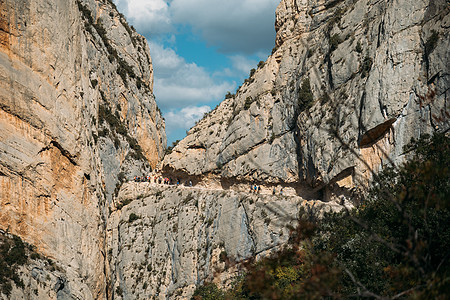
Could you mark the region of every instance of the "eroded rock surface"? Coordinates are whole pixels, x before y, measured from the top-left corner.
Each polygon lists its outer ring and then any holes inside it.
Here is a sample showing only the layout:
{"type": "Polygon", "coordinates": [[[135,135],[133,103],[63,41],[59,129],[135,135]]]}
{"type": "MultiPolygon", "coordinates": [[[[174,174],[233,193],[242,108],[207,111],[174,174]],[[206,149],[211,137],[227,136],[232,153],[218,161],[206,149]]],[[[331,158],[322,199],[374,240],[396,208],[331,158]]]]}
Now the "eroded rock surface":
{"type": "Polygon", "coordinates": [[[186,299],[191,297],[197,285],[207,281],[214,281],[221,285],[230,284],[240,269],[230,261],[240,262],[255,256],[264,256],[285,244],[289,237],[288,225],[295,226],[297,217],[301,208],[319,217],[325,211],[340,211],[344,206],[338,204],[312,200],[307,201],[297,196],[263,195],[245,192],[225,191],[193,187],[182,187],[130,182],[124,185],[119,194],[117,206],[119,210],[114,208],[108,223],[108,259],[111,270],[111,281],[114,299],[186,299]]]}
{"type": "Polygon", "coordinates": [[[236,92],[196,125],[163,162],[163,174],[193,180],[195,188],[181,188],[143,183],[125,183],[127,178],[146,173],[160,161],[165,143],[164,123],[152,95],[153,74],[148,47],[144,39],[130,28],[110,0],[50,1],[0,1],[0,228],[2,233],[12,232],[34,246],[40,258],[20,267],[24,288],[14,286],[12,292],[16,298],[129,299],[151,298],[168,299],[191,297],[196,285],[209,279],[226,286],[239,271],[231,262],[269,253],[288,240],[287,224],[293,224],[301,207],[320,215],[323,211],[343,209],[334,201],[339,194],[351,197],[355,188],[365,187],[373,172],[389,162],[400,163],[404,158],[402,146],[421,134],[449,130],[449,8],[446,0],[424,1],[282,0],[277,9],[276,24],[277,34],[274,51],[236,92]],[[248,193],[249,185],[255,182],[264,186],[262,194],[248,193]],[[285,187],[285,196],[270,195],[273,187],[285,187]]]}
{"type": "Polygon", "coordinates": [[[277,9],[276,22],[277,38],[273,52],[238,90],[234,96],[225,100],[213,111],[190,130],[188,134],[162,162],[165,170],[178,170],[193,175],[216,174],[220,177],[241,180],[261,180],[267,182],[307,182],[311,187],[324,188],[324,195],[331,195],[327,191],[365,187],[372,176],[383,164],[403,162],[403,146],[420,134],[449,130],[449,111],[448,104],[450,80],[449,72],[450,44],[449,31],[450,9],[446,0],[430,1],[326,1],[282,0],[277,9]]]}
{"type": "Polygon", "coordinates": [[[57,261],[67,273],[67,280],[72,283],[72,297],[79,299],[106,298],[107,284],[105,269],[105,240],[106,208],[124,180],[123,174],[130,176],[147,171],[159,161],[166,143],[163,120],[157,108],[152,91],[153,73],[148,46],[144,38],[132,30],[110,1],[25,0],[21,1],[0,1],[0,229],[16,234],[37,247],[38,252],[57,261]]]}

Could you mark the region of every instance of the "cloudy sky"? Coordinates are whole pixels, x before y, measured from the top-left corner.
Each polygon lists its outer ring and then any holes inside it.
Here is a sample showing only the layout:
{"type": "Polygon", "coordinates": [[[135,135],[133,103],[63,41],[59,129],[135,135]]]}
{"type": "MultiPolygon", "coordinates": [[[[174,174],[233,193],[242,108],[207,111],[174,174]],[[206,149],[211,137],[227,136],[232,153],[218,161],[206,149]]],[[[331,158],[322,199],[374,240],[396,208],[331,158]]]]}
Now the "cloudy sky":
{"type": "Polygon", "coordinates": [[[166,122],[166,129],[169,145],[177,139],[182,139],[189,128],[208,111],[221,102],[228,91],[233,93],[248,75],[251,68],[255,68],[258,62],[266,59],[274,45],[275,35],[274,24],[276,7],[281,0],[114,0],[118,8],[139,33],[143,34],[149,42],[155,76],[154,91],[158,105],[161,109],[166,122]]]}

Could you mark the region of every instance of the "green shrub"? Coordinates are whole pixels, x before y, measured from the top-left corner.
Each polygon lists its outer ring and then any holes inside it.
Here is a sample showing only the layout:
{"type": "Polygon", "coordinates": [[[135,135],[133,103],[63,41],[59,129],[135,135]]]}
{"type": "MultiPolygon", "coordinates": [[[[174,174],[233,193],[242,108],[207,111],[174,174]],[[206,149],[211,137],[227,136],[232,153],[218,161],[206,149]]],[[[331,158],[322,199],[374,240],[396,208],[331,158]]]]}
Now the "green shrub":
{"type": "Polygon", "coordinates": [[[439,38],[439,34],[434,30],[432,30],[432,34],[430,35],[425,43],[425,55],[428,57],[435,48],[437,44],[437,42],[439,38]]]}
{"type": "Polygon", "coordinates": [[[356,52],[361,53],[363,49],[362,50],[362,46],[360,42],[361,41],[358,41],[355,48],[356,52]]]}
{"type": "Polygon", "coordinates": [[[329,38],[329,42],[330,52],[332,52],[337,49],[338,45],[342,42],[342,40],[338,34],[334,34],[329,38]]]}
{"type": "Polygon", "coordinates": [[[129,204],[134,200],[131,199],[126,199],[124,200],[120,203],[117,205],[117,209],[121,210],[119,209],[121,209],[125,206],[129,204]]]}
{"type": "Polygon", "coordinates": [[[110,133],[108,128],[104,128],[103,130],[98,131],[98,137],[104,137],[109,136],[110,133]]]}
{"type": "Polygon", "coordinates": [[[95,89],[98,83],[99,82],[95,79],[92,79],[91,82],[93,88],[95,89]]]}
{"type": "Polygon", "coordinates": [[[222,251],[219,256],[219,260],[222,262],[224,262],[228,259],[228,255],[226,251],[222,251]]]}
{"type": "Polygon", "coordinates": [[[325,92],[321,97],[320,100],[321,105],[323,105],[330,101],[330,97],[329,94],[325,92]]]}
{"type": "Polygon", "coordinates": [[[131,213],[129,216],[128,222],[131,223],[139,219],[140,217],[135,214],[136,213],[131,213]]]}
{"type": "Polygon", "coordinates": [[[312,107],[313,101],[313,96],[310,84],[310,82],[309,78],[305,78],[302,82],[299,92],[298,97],[298,105],[300,112],[301,112],[312,107]]]}
{"type": "Polygon", "coordinates": [[[194,293],[192,299],[197,300],[218,300],[225,299],[225,296],[223,292],[213,283],[207,283],[197,288],[194,293]]]}
{"type": "Polygon", "coordinates": [[[123,291],[121,287],[119,285],[116,289],[116,294],[120,296],[121,298],[123,295],[123,291]]]}
{"type": "Polygon", "coordinates": [[[118,178],[119,182],[124,182],[126,181],[126,177],[124,172],[123,171],[118,174],[118,178]]]}
{"type": "MultiPolygon", "coordinates": [[[[442,134],[437,134],[431,138],[424,135],[419,141],[413,141],[405,148],[404,154],[410,157],[409,161],[400,167],[387,167],[374,178],[374,183],[370,191],[357,208],[336,213],[328,213],[319,221],[314,221],[306,212],[298,221],[298,226],[290,238],[290,245],[274,255],[248,267],[247,272],[226,295],[232,295],[236,299],[334,299],[360,298],[389,299],[399,298],[410,299],[447,299],[449,294],[450,262],[448,258],[450,246],[450,201],[450,177],[449,173],[450,159],[450,138],[442,134]]],[[[221,299],[224,292],[205,284],[199,291],[209,291],[221,299]]]]}
{"type": "MultiPolygon", "coordinates": [[[[0,287],[2,293],[9,297],[12,290],[11,280],[16,286],[20,288],[24,288],[24,284],[18,273],[18,268],[28,262],[28,258],[27,251],[25,243],[21,239],[20,237],[13,235],[11,239],[7,236],[2,234],[0,236],[0,287]]],[[[33,255],[34,260],[36,256],[33,255]]]]}
{"type": "Polygon", "coordinates": [[[276,137],[274,133],[272,131],[272,133],[270,137],[269,142],[271,145],[274,141],[276,137]]]}
{"type": "Polygon", "coordinates": [[[367,76],[371,69],[373,63],[372,58],[371,58],[367,55],[364,59],[362,63],[361,70],[361,77],[363,78],[367,76]]]}
{"type": "Polygon", "coordinates": [[[225,94],[225,99],[229,99],[234,97],[235,95],[230,92],[227,92],[226,96],[225,94]]]}
{"type": "Polygon", "coordinates": [[[244,104],[244,110],[248,110],[253,102],[254,100],[253,101],[252,97],[247,97],[244,104]]]}

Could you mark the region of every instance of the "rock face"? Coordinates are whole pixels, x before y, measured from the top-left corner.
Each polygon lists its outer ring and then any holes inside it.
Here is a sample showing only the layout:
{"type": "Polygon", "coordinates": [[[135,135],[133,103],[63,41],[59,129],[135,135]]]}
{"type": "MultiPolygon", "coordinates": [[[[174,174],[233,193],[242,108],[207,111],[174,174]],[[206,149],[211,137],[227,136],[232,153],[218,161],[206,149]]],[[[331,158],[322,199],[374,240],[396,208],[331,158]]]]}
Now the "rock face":
{"type": "Polygon", "coordinates": [[[195,175],[215,174],[219,177],[237,180],[296,183],[303,182],[316,189],[322,189],[325,198],[332,199],[328,190],[338,194],[340,189],[346,190],[365,186],[373,173],[389,162],[400,163],[404,159],[402,149],[411,139],[425,133],[448,130],[450,125],[448,104],[450,80],[449,70],[450,46],[449,30],[450,20],[448,1],[443,0],[429,1],[326,1],[282,0],[276,11],[276,45],[271,56],[257,68],[232,97],[225,100],[213,111],[190,130],[188,134],[163,161],[164,170],[176,170],[195,175]]]}
{"type": "MultiPolygon", "coordinates": [[[[194,180],[195,189],[145,183],[125,183],[127,178],[146,173],[160,162],[166,141],[163,122],[152,93],[153,72],[148,47],[144,39],[130,28],[110,0],[24,0],[16,1],[0,0],[0,240],[2,244],[16,242],[10,233],[20,236],[29,246],[26,263],[14,264],[18,276],[9,296],[0,290],[0,297],[7,299],[95,299],[188,298],[199,283],[209,279],[226,286],[240,270],[233,262],[267,254],[288,240],[287,224],[292,224],[302,208],[319,215],[328,210],[338,210],[343,207],[330,200],[341,194],[349,196],[357,188],[366,185],[373,173],[389,162],[400,163],[404,158],[402,147],[414,136],[449,129],[450,8],[445,0],[422,1],[282,0],[277,10],[276,26],[277,36],[273,54],[255,70],[240,88],[197,124],[162,163],[163,171],[180,178],[194,180]],[[247,192],[250,181],[263,184],[263,193],[259,195],[247,192]],[[270,194],[273,187],[285,187],[286,194],[282,197],[270,194]]],[[[0,255],[4,258],[14,248],[2,247],[0,255]]]]}
{"type": "Polygon", "coordinates": [[[193,295],[196,285],[210,279],[220,284],[230,284],[239,271],[231,262],[240,261],[256,256],[263,256],[286,243],[289,237],[288,225],[295,225],[295,220],[301,208],[315,214],[343,209],[341,205],[314,201],[306,201],[297,196],[262,195],[243,192],[211,190],[200,188],[156,185],[152,183],[136,183],[132,182],[124,185],[119,194],[120,209],[113,211],[108,221],[108,260],[110,268],[112,292],[114,299],[187,299],[193,295]]]}
{"type": "Polygon", "coordinates": [[[107,213],[106,208],[125,179],[124,174],[131,176],[146,172],[160,160],[166,143],[164,124],[152,94],[153,71],[146,40],[129,27],[110,1],[91,0],[73,1],[60,0],[14,1],[0,0],[0,228],[20,236],[27,242],[36,246],[39,253],[58,262],[66,272],[68,283],[65,290],[75,299],[106,298],[107,284],[105,269],[105,228],[107,213]]]}

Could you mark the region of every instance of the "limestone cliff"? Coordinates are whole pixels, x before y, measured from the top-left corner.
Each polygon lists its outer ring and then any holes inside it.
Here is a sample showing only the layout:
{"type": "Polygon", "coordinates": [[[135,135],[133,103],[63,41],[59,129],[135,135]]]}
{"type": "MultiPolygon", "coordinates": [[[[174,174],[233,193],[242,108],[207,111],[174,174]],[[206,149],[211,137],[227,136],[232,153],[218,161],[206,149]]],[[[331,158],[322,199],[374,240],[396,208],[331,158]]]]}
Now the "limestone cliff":
{"type": "Polygon", "coordinates": [[[449,46],[450,7],[447,1],[282,0],[277,9],[275,47],[271,56],[259,66],[236,92],[196,125],[163,162],[163,172],[195,182],[192,188],[125,182],[127,178],[147,172],[161,160],[165,142],[164,124],[152,94],[153,73],[148,47],[144,39],[130,28],[110,0],[0,0],[0,256],[10,255],[17,245],[25,249],[16,270],[10,298],[0,292],[2,298],[61,299],[161,299],[188,298],[198,284],[210,279],[226,286],[239,271],[239,262],[255,256],[265,255],[287,241],[289,232],[285,225],[293,223],[302,207],[315,214],[344,207],[329,200],[341,193],[350,196],[353,189],[367,184],[372,172],[391,161],[398,163],[403,160],[402,146],[412,138],[428,132],[447,131],[449,126],[449,46]],[[249,181],[264,184],[262,194],[248,193],[249,181]],[[272,195],[272,187],[279,191],[282,186],[285,192],[284,196],[272,195]]]}
{"type": "Polygon", "coordinates": [[[187,135],[162,162],[166,171],[178,170],[190,175],[217,176],[218,180],[281,182],[294,184],[305,183],[316,190],[321,190],[325,199],[333,198],[328,191],[338,194],[359,187],[364,187],[381,165],[391,162],[398,163],[403,160],[402,148],[413,137],[436,131],[449,130],[450,43],[449,32],[450,18],[448,1],[442,0],[359,1],[355,0],[282,0],[276,11],[276,45],[268,59],[251,72],[250,76],[232,97],[228,97],[213,111],[189,131],[187,135]]]}
{"type": "Polygon", "coordinates": [[[295,226],[299,210],[304,209],[317,217],[325,211],[334,211],[342,209],[342,205],[317,201],[307,201],[297,196],[282,196],[269,193],[259,194],[229,190],[225,191],[200,187],[167,186],[150,183],[135,183],[131,182],[124,185],[119,194],[119,209],[113,211],[108,223],[108,261],[110,267],[112,294],[115,299],[190,299],[197,285],[207,281],[214,281],[221,285],[230,284],[239,273],[239,263],[253,257],[263,256],[283,246],[289,238],[289,230],[287,225],[295,226]]]}
{"type": "Polygon", "coordinates": [[[106,298],[107,286],[105,262],[105,232],[107,212],[106,208],[125,179],[124,174],[131,176],[147,171],[159,161],[166,143],[164,124],[152,94],[153,74],[149,50],[145,39],[132,29],[110,1],[96,0],[46,0],[0,1],[0,229],[18,235],[27,242],[37,247],[37,252],[58,262],[64,270],[67,282],[64,292],[77,299],[106,298]]]}

